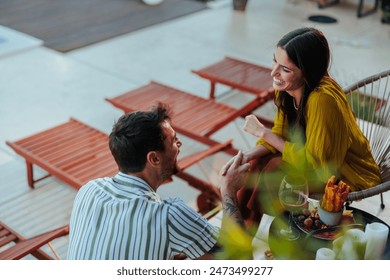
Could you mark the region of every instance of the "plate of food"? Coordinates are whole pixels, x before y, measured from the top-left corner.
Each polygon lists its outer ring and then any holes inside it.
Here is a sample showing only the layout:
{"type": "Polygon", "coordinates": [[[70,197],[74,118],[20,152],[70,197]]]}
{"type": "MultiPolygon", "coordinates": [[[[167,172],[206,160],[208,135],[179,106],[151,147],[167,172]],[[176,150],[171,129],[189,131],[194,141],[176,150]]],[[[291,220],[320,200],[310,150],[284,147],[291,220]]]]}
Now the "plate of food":
{"type": "Polygon", "coordinates": [[[312,237],[324,240],[332,240],[336,239],[339,235],[343,228],[347,227],[356,226],[353,216],[352,210],[344,210],[343,215],[338,226],[329,226],[323,223],[320,219],[318,215],[318,208],[314,206],[314,209],[304,209],[298,213],[293,216],[293,220],[296,226],[302,231],[309,235],[309,233],[312,237]]]}
{"type": "Polygon", "coordinates": [[[327,240],[333,240],[338,237],[340,231],[344,228],[357,226],[353,218],[352,211],[344,210],[344,204],[351,187],[341,180],[337,180],[335,176],[331,176],[328,181],[325,187],[323,196],[320,201],[309,201],[309,209],[303,209],[301,212],[294,215],[293,219],[297,227],[304,232],[311,235],[316,238],[327,240]],[[334,219],[333,215],[338,218],[334,219]]]}

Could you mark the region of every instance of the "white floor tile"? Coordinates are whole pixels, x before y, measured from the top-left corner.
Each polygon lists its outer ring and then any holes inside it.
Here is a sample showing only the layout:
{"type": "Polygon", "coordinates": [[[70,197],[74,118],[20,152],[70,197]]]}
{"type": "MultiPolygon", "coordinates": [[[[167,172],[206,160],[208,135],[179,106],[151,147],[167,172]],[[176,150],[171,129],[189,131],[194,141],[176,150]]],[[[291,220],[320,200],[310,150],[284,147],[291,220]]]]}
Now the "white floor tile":
{"type": "Polygon", "coordinates": [[[1,25],[0,26],[0,58],[3,57],[13,55],[23,51],[31,49],[42,45],[43,41],[34,37],[1,25]]]}

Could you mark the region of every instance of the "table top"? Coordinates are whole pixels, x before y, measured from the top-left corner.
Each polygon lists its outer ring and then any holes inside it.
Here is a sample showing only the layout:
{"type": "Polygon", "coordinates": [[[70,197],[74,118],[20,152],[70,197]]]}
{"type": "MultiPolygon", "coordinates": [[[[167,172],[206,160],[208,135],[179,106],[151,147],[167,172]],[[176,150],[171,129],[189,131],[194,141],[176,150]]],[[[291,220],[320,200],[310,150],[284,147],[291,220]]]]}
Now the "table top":
{"type": "MultiPolygon", "coordinates": [[[[288,214],[286,212],[285,215],[275,218],[270,226],[269,237],[269,246],[276,259],[315,259],[316,250],[322,247],[332,248],[332,240],[327,240],[310,236],[308,233],[301,230],[292,222],[294,227],[295,227],[299,230],[301,234],[299,239],[292,241],[285,240],[279,234],[280,227],[285,224],[288,218],[288,214]]],[[[378,218],[362,210],[353,207],[347,206],[345,210],[351,210],[356,224],[361,224],[360,228],[364,230],[365,225],[370,223],[377,222],[382,223],[389,227],[387,224],[378,218]]],[[[390,259],[390,236],[389,234],[383,259],[390,259]]]]}

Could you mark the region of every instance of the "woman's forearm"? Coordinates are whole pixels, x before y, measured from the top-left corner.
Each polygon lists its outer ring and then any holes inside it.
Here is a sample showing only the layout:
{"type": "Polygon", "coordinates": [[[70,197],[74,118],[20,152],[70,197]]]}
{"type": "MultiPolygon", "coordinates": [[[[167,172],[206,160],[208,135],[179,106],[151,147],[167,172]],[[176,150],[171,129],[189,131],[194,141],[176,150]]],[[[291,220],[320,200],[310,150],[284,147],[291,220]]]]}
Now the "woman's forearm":
{"type": "Polygon", "coordinates": [[[266,148],[262,145],[258,145],[248,150],[243,152],[245,160],[247,160],[244,162],[248,162],[252,160],[260,158],[266,155],[271,153],[271,151],[266,148]]]}
{"type": "Polygon", "coordinates": [[[264,133],[263,138],[266,142],[282,153],[284,148],[285,140],[279,136],[273,133],[271,130],[267,129],[264,133]]]}

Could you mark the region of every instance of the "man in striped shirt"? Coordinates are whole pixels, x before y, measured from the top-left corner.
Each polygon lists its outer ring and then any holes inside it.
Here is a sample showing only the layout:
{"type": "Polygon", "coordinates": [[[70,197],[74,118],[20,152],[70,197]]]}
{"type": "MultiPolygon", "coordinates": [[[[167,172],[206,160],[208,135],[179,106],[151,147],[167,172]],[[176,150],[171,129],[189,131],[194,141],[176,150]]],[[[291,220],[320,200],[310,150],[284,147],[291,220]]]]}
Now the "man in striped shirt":
{"type": "MultiPolygon", "coordinates": [[[[189,259],[210,258],[217,245],[219,230],[178,198],[161,200],[156,192],[160,185],[178,171],[177,158],[182,144],[170,124],[170,118],[167,106],[160,104],[149,112],[135,112],[122,116],[114,126],[109,138],[109,145],[113,156],[119,168],[119,173],[111,178],[101,178],[90,181],[80,189],[75,199],[71,217],[68,259],[108,259],[112,260],[121,259],[171,259],[184,255],[189,259]]],[[[238,158],[223,178],[221,188],[225,201],[224,212],[243,225],[242,219],[236,205],[237,201],[236,196],[240,175],[248,169],[249,165],[241,166],[238,158]]]]}

